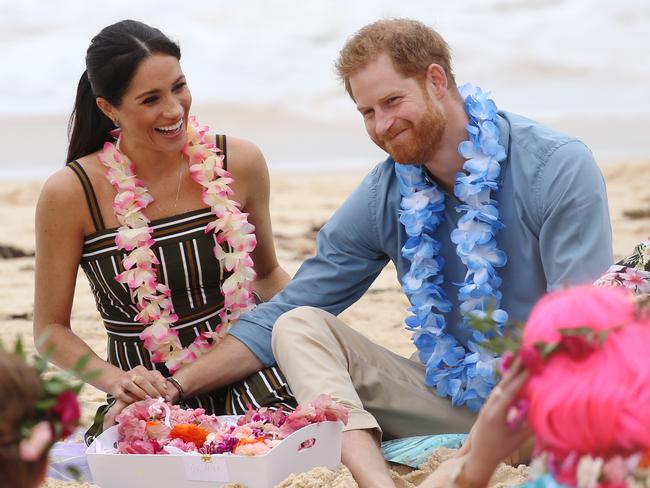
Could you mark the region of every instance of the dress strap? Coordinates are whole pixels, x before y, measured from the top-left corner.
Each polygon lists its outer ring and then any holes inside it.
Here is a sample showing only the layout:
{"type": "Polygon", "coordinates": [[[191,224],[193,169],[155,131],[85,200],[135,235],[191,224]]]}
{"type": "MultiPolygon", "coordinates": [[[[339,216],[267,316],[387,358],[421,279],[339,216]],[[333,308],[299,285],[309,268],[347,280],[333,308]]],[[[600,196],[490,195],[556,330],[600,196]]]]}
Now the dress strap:
{"type": "Polygon", "coordinates": [[[227,170],[227,148],[226,135],[224,134],[216,134],[216,144],[218,148],[222,150],[224,157],[223,161],[224,165],[223,166],[224,170],[227,170]]]}
{"type": "Polygon", "coordinates": [[[73,161],[67,164],[67,165],[78,177],[82,185],[87,203],[88,207],[90,211],[94,226],[96,231],[105,229],[105,225],[101,214],[99,208],[98,202],[91,182],[87,174],[81,165],[77,161],[73,161]]]}

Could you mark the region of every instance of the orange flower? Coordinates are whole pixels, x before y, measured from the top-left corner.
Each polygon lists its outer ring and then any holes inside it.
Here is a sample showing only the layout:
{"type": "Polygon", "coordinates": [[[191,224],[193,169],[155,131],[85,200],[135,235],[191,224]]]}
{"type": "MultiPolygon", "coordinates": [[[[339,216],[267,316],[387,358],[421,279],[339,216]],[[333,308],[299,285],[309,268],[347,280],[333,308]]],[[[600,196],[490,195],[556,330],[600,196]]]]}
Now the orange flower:
{"type": "Polygon", "coordinates": [[[262,442],[262,444],[265,440],[265,437],[261,436],[262,437],[250,438],[243,438],[239,439],[237,446],[238,447],[245,445],[258,443],[262,442]]]}
{"type": "Polygon", "coordinates": [[[208,430],[193,424],[177,424],[172,429],[170,433],[170,438],[179,438],[186,442],[191,442],[195,444],[197,448],[201,448],[204,444],[209,433],[208,430]]]}
{"type": "Polygon", "coordinates": [[[642,453],[642,456],[639,462],[638,467],[643,468],[650,468],[650,448],[642,453]]]}

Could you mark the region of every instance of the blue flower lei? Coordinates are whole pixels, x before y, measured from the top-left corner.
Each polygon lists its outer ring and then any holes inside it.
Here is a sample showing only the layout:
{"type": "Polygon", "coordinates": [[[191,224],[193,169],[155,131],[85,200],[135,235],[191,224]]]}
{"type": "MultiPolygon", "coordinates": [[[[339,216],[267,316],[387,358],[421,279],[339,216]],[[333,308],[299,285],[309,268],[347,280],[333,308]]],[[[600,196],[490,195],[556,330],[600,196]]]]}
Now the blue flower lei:
{"type": "Polygon", "coordinates": [[[461,172],[456,175],[454,193],[462,203],[455,208],[461,215],[457,227],[451,234],[451,240],[456,246],[456,253],[467,268],[465,279],[460,285],[458,296],[464,319],[458,328],[470,332],[472,337],[466,348],[447,332],[445,314],[451,311],[452,306],[441,286],[444,279],[441,272],[444,264],[443,258],[439,255],[440,243],[432,237],[443,217],[445,196],[434,183],[428,182],[422,166],[394,164],[402,197],[400,206],[399,219],[409,236],[401,251],[403,256],[412,264],[402,278],[402,286],[412,306],[407,310],[413,314],[406,319],[406,327],[414,332],[413,341],[418,349],[420,360],[426,365],[425,384],[436,389],[438,396],[451,397],[453,406],[465,405],[477,412],[495,384],[494,371],[496,356],[478,345],[487,338],[471,326],[467,317],[473,315],[483,318],[492,307],[492,318],[497,324],[497,333],[501,333],[508,316],[506,312],[498,308],[502,297],[500,290],[501,280],[495,269],[506,264],[506,254],[497,248],[494,235],[505,226],[499,221],[498,203],[490,198],[490,191],[498,191],[499,163],[506,158],[505,149],[498,143],[497,106],[480,88],[468,84],[459,88],[470,121],[466,127],[470,139],[459,144],[458,152],[466,161],[461,172]]]}

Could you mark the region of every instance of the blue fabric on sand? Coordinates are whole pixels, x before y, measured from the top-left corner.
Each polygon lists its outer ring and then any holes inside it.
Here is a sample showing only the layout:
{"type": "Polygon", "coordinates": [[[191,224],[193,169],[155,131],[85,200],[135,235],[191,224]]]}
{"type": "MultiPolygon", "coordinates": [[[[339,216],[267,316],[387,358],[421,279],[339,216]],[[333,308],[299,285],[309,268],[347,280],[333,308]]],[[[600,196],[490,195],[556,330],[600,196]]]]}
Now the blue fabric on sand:
{"type": "Polygon", "coordinates": [[[401,438],[382,442],[381,450],[385,460],[391,462],[408,466],[413,468],[417,468],[427,460],[435,449],[442,447],[455,449],[460,447],[466,438],[466,434],[438,434],[440,435],[420,436],[401,438]]]}

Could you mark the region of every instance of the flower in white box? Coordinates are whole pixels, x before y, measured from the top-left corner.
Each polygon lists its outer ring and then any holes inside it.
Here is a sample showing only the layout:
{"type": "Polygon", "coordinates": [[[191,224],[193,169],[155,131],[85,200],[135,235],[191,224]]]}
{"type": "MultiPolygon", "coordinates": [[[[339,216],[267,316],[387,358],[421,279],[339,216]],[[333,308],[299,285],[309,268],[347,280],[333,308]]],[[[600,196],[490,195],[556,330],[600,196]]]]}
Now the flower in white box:
{"type": "Polygon", "coordinates": [[[328,421],[340,421],[347,424],[348,410],[335,402],[327,395],[321,395],[314,401],[305,405],[300,405],[294,412],[288,413],[281,410],[271,410],[265,407],[254,411],[250,406],[246,414],[238,419],[236,423],[220,421],[217,416],[206,415],[204,409],[184,409],[176,405],[170,405],[161,399],[140,401],[128,406],[118,417],[118,452],[125,454],[167,454],[175,448],[185,452],[197,452],[203,454],[231,454],[249,456],[264,455],[295,431],[308,425],[328,421]]]}

